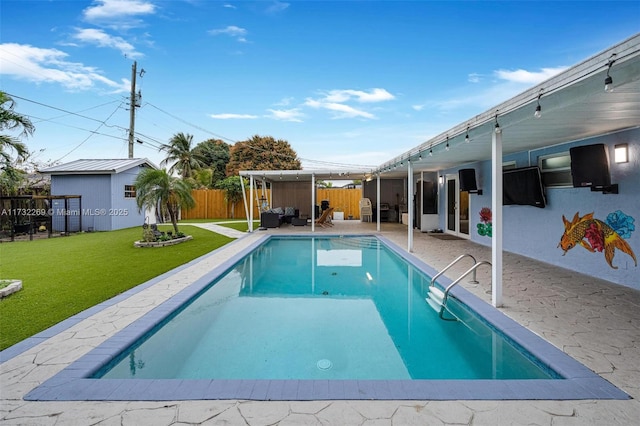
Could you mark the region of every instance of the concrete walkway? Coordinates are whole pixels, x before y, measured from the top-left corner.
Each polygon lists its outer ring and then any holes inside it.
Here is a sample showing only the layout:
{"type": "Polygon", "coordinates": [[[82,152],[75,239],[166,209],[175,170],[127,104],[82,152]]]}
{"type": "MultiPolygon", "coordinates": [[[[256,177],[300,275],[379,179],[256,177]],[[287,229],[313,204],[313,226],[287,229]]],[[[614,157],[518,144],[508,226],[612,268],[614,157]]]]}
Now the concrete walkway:
{"type": "MultiPolygon", "coordinates": [[[[288,402],[248,401],[104,402],[28,402],[21,399],[24,395],[112,335],[244,248],[264,233],[309,232],[311,227],[284,227],[248,234],[223,248],[96,312],[88,312],[83,320],[42,340],[40,344],[0,364],[0,424],[23,425],[176,425],[180,424],[227,425],[434,425],[454,424],[481,425],[525,424],[556,425],[637,425],[640,415],[640,292],[515,255],[505,254],[504,291],[504,313],[535,332],[632,396],[633,400],[529,401],[334,401],[288,402]]],[[[413,254],[439,270],[459,254],[468,252],[480,259],[490,259],[490,249],[465,240],[443,241],[415,231],[413,254]]],[[[321,233],[351,233],[374,232],[374,225],[352,221],[336,222],[334,227],[315,229],[321,233]]],[[[484,300],[490,301],[490,272],[480,268],[478,276],[481,284],[463,286],[484,300]]],[[[406,248],[407,227],[395,224],[384,224],[381,234],[406,248]]],[[[450,277],[455,278],[466,265],[451,270],[450,277]]]]}
{"type": "Polygon", "coordinates": [[[237,223],[237,221],[229,222],[203,223],[181,223],[181,225],[185,225],[194,226],[214,232],[231,238],[240,238],[246,236],[247,234],[246,232],[242,232],[229,227],[221,226],[222,224],[233,223],[237,223]]]}

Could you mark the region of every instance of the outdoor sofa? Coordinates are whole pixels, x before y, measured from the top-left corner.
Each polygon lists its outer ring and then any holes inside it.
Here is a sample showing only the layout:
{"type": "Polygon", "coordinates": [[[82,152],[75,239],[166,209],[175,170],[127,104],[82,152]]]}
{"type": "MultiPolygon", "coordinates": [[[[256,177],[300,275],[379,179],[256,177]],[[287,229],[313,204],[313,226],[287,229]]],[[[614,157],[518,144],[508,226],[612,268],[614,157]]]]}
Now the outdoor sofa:
{"type": "Polygon", "coordinates": [[[261,222],[260,226],[263,228],[271,228],[278,227],[284,223],[291,223],[292,219],[299,217],[299,209],[292,207],[285,207],[284,210],[281,206],[276,208],[273,208],[261,213],[261,222]]]}

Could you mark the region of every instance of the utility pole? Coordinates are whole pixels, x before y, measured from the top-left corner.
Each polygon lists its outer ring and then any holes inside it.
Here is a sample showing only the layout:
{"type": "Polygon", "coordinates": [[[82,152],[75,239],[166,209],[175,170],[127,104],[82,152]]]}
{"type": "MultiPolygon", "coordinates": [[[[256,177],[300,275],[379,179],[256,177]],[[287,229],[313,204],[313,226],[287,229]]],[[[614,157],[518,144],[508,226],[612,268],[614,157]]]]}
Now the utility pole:
{"type": "Polygon", "coordinates": [[[135,60],[132,66],[131,88],[130,99],[130,122],[128,143],[128,158],[133,158],[134,131],[135,125],[135,118],[136,96],[135,91],[136,83],[137,67],[137,63],[135,60]]]}
{"type": "MultiPolygon", "coordinates": [[[[136,96],[135,90],[136,86],[137,68],[137,63],[135,60],[132,66],[131,88],[130,97],[130,119],[129,136],[128,140],[129,144],[128,151],[128,158],[133,158],[134,135],[135,127],[135,108],[140,106],[139,101],[141,97],[140,91],[136,96]]],[[[143,68],[140,72],[140,78],[144,75],[145,71],[143,68]]]]}

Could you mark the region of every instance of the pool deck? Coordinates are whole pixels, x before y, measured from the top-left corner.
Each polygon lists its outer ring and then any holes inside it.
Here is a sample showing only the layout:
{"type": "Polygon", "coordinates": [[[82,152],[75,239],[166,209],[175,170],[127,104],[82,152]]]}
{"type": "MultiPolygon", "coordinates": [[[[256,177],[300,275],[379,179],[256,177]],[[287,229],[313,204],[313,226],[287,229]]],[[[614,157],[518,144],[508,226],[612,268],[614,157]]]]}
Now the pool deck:
{"type": "MultiPolygon", "coordinates": [[[[503,282],[504,306],[499,310],[562,350],[631,396],[632,400],[504,401],[256,401],[234,400],[183,401],[41,402],[23,400],[23,396],[123,328],[245,248],[261,235],[270,234],[310,232],[310,227],[283,227],[244,235],[233,243],[81,314],[2,353],[0,368],[0,424],[83,424],[166,425],[182,424],[281,425],[386,425],[465,424],[482,425],[515,424],[628,425],[638,423],[640,415],[640,291],[617,285],[505,252],[503,282]]],[[[440,240],[415,231],[413,255],[439,270],[460,254],[469,253],[479,260],[490,260],[491,249],[466,240],[440,240]]],[[[334,227],[315,229],[321,233],[373,233],[376,225],[352,221],[336,221],[334,227]]],[[[478,273],[479,284],[460,284],[482,300],[490,302],[490,268],[479,268],[478,273]]],[[[407,247],[407,227],[399,224],[383,224],[381,234],[401,247],[407,247]]],[[[448,276],[454,279],[469,266],[464,264],[452,269],[448,276]]]]}

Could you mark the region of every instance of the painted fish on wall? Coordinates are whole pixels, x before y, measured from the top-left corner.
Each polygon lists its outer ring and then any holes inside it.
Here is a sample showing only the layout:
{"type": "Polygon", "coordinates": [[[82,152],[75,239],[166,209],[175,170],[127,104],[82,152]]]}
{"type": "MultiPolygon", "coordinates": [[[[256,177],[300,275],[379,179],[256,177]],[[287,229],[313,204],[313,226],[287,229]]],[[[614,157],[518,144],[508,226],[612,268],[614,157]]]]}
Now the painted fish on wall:
{"type": "Polygon", "coordinates": [[[637,268],[637,260],[633,251],[624,238],[629,238],[635,229],[634,222],[636,220],[619,210],[608,215],[606,222],[593,218],[593,212],[580,217],[577,211],[572,220],[568,221],[563,214],[562,217],[565,229],[558,246],[564,251],[563,256],[571,249],[577,245],[580,245],[591,252],[604,252],[605,258],[610,267],[614,269],[619,269],[612,264],[616,248],[632,257],[637,268]]]}

